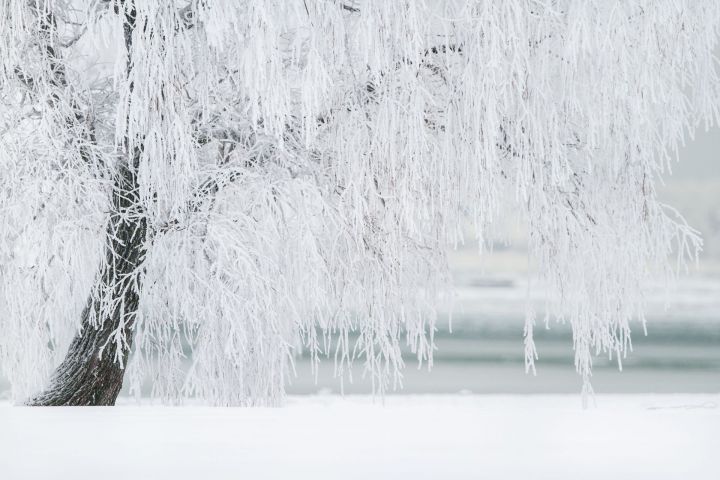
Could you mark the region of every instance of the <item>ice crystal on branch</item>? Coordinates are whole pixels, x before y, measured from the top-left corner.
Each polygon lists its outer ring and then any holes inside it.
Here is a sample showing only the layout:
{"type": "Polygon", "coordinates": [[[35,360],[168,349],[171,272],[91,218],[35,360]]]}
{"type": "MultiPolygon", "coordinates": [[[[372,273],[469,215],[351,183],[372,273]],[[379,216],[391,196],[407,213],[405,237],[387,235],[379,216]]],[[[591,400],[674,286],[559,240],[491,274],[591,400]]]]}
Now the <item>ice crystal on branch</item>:
{"type": "MultiPolygon", "coordinates": [[[[505,209],[521,209],[529,225],[531,254],[542,280],[551,286],[547,315],[568,320],[573,328],[576,366],[588,389],[593,354],[624,356],[630,344],[630,321],[643,318],[642,282],[657,270],[673,275],[668,256],[676,254],[680,265],[697,254],[700,238],[673,210],[657,201],[655,187],[687,135],[718,120],[717,46],[720,4],[713,0],[603,2],[599,0],[413,1],[258,0],[176,1],[0,0],[0,357],[18,399],[42,388],[80,327],[97,328],[112,316],[118,362],[124,362],[134,336],[136,350],[129,365],[135,380],[150,374],[156,395],[170,400],[193,394],[217,403],[270,403],[281,397],[295,355],[304,348],[316,359],[331,355],[341,376],[352,361],[362,361],[378,392],[400,383],[401,343],[406,342],[421,361],[432,361],[436,312],[448,285],[446,247],[461,241],[461,224],[471,220],[481,245],[489,236],[496,216],[505,209]],[[131,274],[113,274],[120,241],[110,226],[119,223],[143,229],[141,255],[131,274]],[[120,299],[129,288],[139,296],[139,309],[130,308],[120,299]],[[127,174],[132,180],[119,190],[117,177],[127,174]],[[189,347],[193,355],[189,371],[182,366],[189,347]]],[[[528,368],[532,367],[534,311],[529,313],[525,340],[528,368]]]]}

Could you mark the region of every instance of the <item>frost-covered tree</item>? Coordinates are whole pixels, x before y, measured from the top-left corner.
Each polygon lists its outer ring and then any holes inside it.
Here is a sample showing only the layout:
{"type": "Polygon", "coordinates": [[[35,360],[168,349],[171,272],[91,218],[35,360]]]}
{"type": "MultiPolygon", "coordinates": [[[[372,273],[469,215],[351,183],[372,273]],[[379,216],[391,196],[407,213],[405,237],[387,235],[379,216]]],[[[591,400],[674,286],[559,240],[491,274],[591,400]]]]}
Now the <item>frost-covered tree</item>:
{"type": "MultiPolygon", "coordinates": [[[[700,239],[672,209],[658,202],[654,189],[687,135],[718,120],[720,91],[715,58],[720,12],[717,0],[0,0],[0,361],[12,384],[14,398],[34,404],[113,404],[126,373],[134,383],[150,376],[154,395],[170,401],[192,395],[220,404],[267,404],[280,399],[296,353],[334,357],[337,376],[345,376],[352,361],[363,361],[377,391],[399,384],[403,340],[421,361],[431,363],[437,306],[447,298],[447,246],[462,241],[462,225],[472,221],[479,245],[485,244],[498,214],[510,208],[521,211],[529,226],[531,259],[548,290],[546,320],[563,319],[572,325],[576,367],[588,390],[593,354],[623,357],[629,346],[632,320],[644,327],[642,283],[651,274],[673,275],[675,255],[680,265],[699,251],[700,239]],[[182,368],[188,349],[193,353],[190,368],[182,368]]],[[[533,369],[535,312],[529,311],[525,328],[526,368],[533,369]]]]}

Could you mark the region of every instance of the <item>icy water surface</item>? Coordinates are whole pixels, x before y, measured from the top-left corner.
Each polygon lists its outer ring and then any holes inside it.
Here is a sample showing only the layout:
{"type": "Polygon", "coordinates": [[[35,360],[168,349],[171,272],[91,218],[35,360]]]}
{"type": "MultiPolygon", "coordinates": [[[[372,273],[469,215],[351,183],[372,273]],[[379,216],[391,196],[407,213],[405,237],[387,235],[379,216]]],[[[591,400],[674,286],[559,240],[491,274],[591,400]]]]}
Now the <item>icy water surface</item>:
{"type": "MultiPolygon", "coordinates": [[[[522,318],[518,317],[513,323],[520,326],[512,331],[492,324],[468,331],[456,329],[453,335],[440,334],[436,340],[438,349],[435,355],[435,363],[431,373],[425,368],[417,370],[417,363],[411,356],[407,356],[401,393],[565,393],[578,392],[582,383],[574,370],[571,334],[567,326],[554,326],[551,331],[536,331],[536,343],[540,357],[536,362],[537,375],[525,374],[522,339],[522,318]]],[[[622,363],[623,370],[619,371],[616,361],[602,357],[596,358],[592,385],[598,393],[711,393],[720,391],[720,336],[717,323],[707,322],[695,322],[690,325],[671,323],[651,329],[647,338],[639,331],[633,340],[634,350],[622,363]]],[[[339,384],[332,376],[332,360],[320,367],[318,385],[314,383],[309,362],[301,359],[298,363],[298,378],[287,388],[290,393],[340,392],[339,384]]],[[[343,386],[346,393],[361,393],[369,391],[369,382],[362,379],[362,369],[359,365],[354,371],[355,382],[343,386]]]]}
{"type": "MultiPolygon", "coordinates": [[[[417,363],[411,355],[407,356],[402,393],[568,393],[580,391],[581,382],[574,369],[571,331],[569,325],[553,323],[546,330],[542,319],[538,320],[535,336],[539,358],[536,362],[537,375],[525,374],[522,337],[527,289],[522,279],[495,278],[490,280],[463,278],[456,307],[459,312],[453,316],[453,334],[447,333],[447,320],[441,320],[436,338],[437,349],[432,372],[417,369],[417,363]]],[[[685,278],[666,295],[663,285],[648,291],[648,335],[645,336],[640,322],[633,325],[633,350],[623,359],[621,372],[616,360],[601,356],[595,359],[592,384],[597,393],[668,393],[672,392],[705,393],[720,392],[720,281],[715,278],[685,278]]],[[[339,392],[338,382],[333,378],[332,361],[321,367],[317,386],[313,379],[309,362],[301,359],[298,363],[298,377],[288,389],[291,393],[339,392]]],[[[353,385],[344,384],[345,392],[358,393],[369,391],[369,382],[362,379],[362,365],[355,368],[353,385]]],[[[541,311],[541,292],[536,292],[530,300],[541,311]]]]}

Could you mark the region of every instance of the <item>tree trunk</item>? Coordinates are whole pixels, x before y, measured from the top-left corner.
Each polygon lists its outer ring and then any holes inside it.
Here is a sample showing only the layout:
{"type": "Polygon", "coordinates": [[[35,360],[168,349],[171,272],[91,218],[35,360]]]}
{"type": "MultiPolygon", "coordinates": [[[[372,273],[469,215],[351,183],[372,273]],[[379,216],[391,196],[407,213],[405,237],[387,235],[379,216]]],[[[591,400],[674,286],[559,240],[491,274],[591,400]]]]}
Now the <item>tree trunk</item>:
{"type": "MultiPolygon", "coordinates": [[[[141,275],[137,270],[143,262],[146,236],[146,221],[142,212],[137,179],[140,151],[134,150],[119,166],[113,185],[111,210],[108,224],[105,251],[106,261],[98,278],[98,283],[90,294],[81,318],[81,330],[71,343],[66,357],[53,374],[50,385],[46,390],[27,402],[30,406],[87,406],[114,405],[122,386],[125,371],[123,358],[129,354],[133,343],[135,318],[138,310],[141,275]],[[109,314],[101,306],[101,299],[109,296],[113,306],[109,314]],[[118,332],[122,340],[120,344],[114,340],[118,332]]],[[[114,7],[116,13],[124,12],[125,21],[123,27],[125,47],[129,53],[132,48],[132,34],[135,28],[136,11],[132,0],[120,0],[114,7]]],[[[46,28],[54,23],[54,17],[49,13],[42,23],[46,28]]],[[[129,72],[131,63],[129,58],[127,67],[129,72]]],[[[55,57],[54,51],[50,51],[51,58],[55,57]]]]}
{"type": "Polygon", "coordinates": [[[128,168],[127,162],[123,162],[115,180],[112,196],[112,205],[105,250],[106,260],[105,266],[98,278],[99,283],[91,294],[82,316],[82,329],[72,342],[66,357],[54,373],[48,389],[29,401],[28,405],[46,406],[93,405],[114,405],[122,385],[125,368],[117,359],[129,354],[133,339],[133,328],[139,302],[140,277],[136,270],[143,262],[146,234],[146,222],[141,212],[137,211],[140,200],[135,168],[128,168]],[[97,296],[110,295],[113,307],[110,314],[102,314],[97,296]],[[122,329],[122,337],[125,341],[119,346],[112,336],[118,329],[122,329]]]}

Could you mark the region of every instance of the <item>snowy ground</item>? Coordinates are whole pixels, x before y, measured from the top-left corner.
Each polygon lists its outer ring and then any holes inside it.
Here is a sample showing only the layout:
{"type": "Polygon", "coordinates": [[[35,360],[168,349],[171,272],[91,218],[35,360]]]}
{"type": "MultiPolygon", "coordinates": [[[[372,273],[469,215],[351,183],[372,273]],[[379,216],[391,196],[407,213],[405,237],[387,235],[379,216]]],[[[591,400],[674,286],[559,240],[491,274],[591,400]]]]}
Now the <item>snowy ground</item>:
{"type": "Polygon", "coordinates": [[[133,404],[112,408],[47,409],[0,406],[0,478],[5,480],[26,479],[278,479],[301,478],[328,479],[518,479],[698,479],[717,480],[720,476],[720,395],[635,395],[597,396],[597,407],[582,411],[578,395],[528,396],[390,396],[383,405],[361,396],[342,397],[334,396],[291,397],[284,408],[230,408],[137,406],[133,404]]]}

